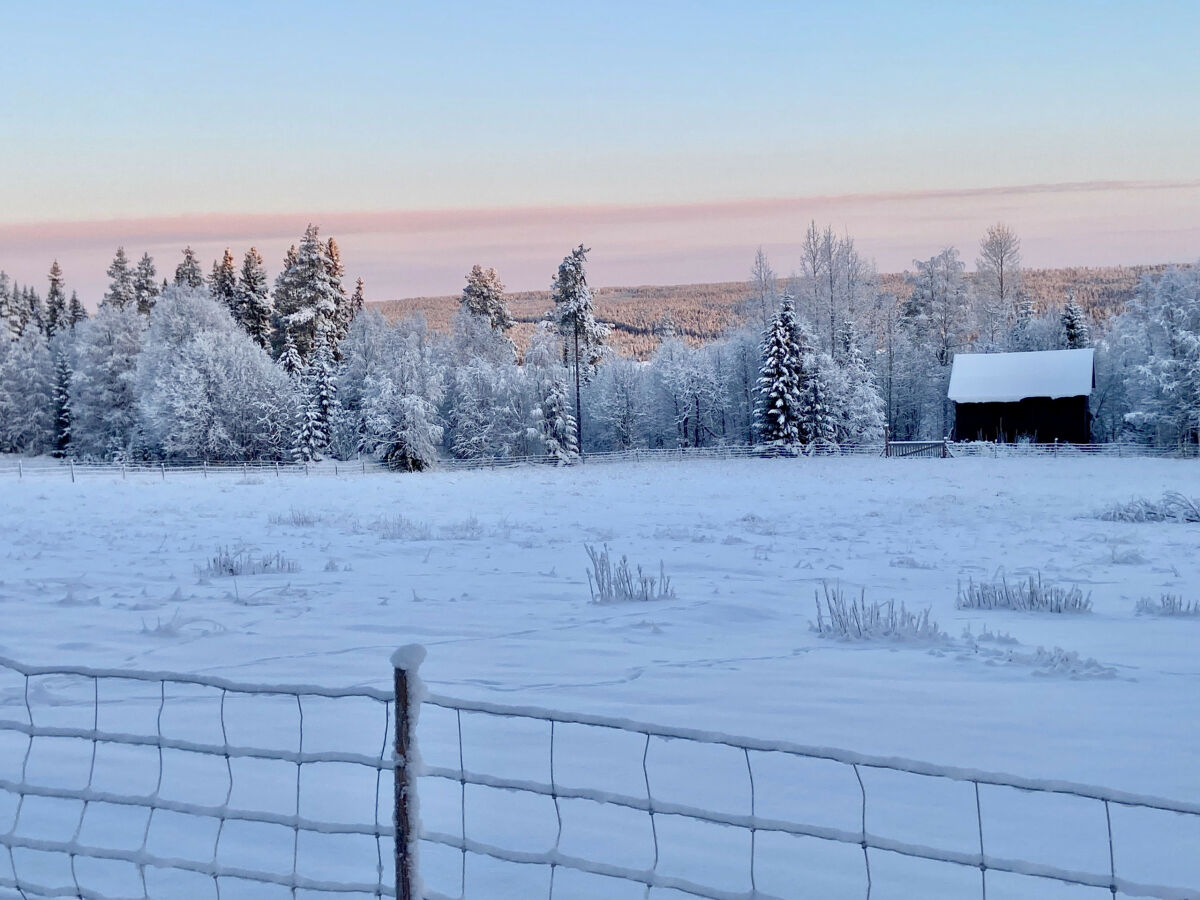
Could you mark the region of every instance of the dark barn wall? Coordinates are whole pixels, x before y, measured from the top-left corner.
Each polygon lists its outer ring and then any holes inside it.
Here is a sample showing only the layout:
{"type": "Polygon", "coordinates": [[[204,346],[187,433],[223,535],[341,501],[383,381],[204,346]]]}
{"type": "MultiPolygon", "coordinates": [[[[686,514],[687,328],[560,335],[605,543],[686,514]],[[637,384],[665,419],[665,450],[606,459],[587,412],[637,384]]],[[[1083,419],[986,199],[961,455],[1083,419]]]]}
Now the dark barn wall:
{"type": "Polygon", "coordinates": [[[1037,443],[1049,443],[1056,440],[1073,443],[1091,443],[1091,419],[1087,396],[1066,398],[1031,398],[1009,403],[955,403],[955,436],[956,440],[978,440],[1012,442],[1027,436],[1037,443]]]}

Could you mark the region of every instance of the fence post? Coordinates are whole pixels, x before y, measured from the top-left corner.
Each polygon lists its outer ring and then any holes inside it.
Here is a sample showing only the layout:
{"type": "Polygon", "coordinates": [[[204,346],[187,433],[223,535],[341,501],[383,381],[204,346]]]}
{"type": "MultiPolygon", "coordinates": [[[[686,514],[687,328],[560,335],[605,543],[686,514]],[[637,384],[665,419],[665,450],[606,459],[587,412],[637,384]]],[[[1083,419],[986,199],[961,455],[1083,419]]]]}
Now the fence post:
{"type": "Polygon", "coordinates": [[[207,479],[207,475],[208,467],[207,460],[203,460],[202,467],[203,475],[204,479],[207,479]]]}
{"type": "Polygon", "coordinates": [[[18,466],[19,480],[23,480],[23,469],[21,460],[18,460],[18,466]]]}
{"type": "Polygon", "coordinates": [[[75,483],[75,473],[74,468],[73,459],[69,460],[70,474],[72,483],[75,483]]]}
{"type": "Polygon", "coordinates": [[[890,428],[886,423],[884,426],[884,458],[890,458],[890,428]]]}
{"type": "Polygon", "coordinates": [[[162,476],[162,480],[165,481],[165,462],[160,462],[160,468],[162,476]]]}
{"type": "Polygon", "coordinates": [[[417,670],[427,654],[423,646],[414,644],[398,648],[390,658],[394,672],[395,704],[394,809],[396,900],[419,900],[417,851],[420,826],[417,810],[416,794],[418,770],[415,728],[424,691],[417,670]]]}
{"type": "Polygon", "coordinates": [[[126,478],[126,465],[122,461],[121,467],[122,479],[125,480],[126,478]]]}

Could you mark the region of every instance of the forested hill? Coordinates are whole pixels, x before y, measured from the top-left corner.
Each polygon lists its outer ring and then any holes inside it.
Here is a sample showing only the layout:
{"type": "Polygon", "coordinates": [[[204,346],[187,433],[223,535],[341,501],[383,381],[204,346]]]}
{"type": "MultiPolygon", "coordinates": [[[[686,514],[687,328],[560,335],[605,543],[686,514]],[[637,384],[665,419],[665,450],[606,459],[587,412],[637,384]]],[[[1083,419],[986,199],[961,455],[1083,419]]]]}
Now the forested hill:
{"type": "MultiPolygon", "coordinates": [[[[614,325],[610,342],[622,353],[644,359],[649,357],[660,342],[654,327],[669,315],[678,333],[691,343],[698,344],[712,340],[739,321],[750,290],[747,281],[703,284],[595,288],[597,318],[614,325]]],[[[1025,269],[1022,274],[1024,285],[1039,311],[1063,305],[1067,292],[1073,290],[1078,301],[1098,321],[1122,309],[1143,273],[1160,273],[1166,265],[1088,268],[1025,269]]],[[[375,305],[392,321],[417,312],[423,313],[432,329],[447,332],[459,304],[458,295],[381,301],[375,305]]],[[[507,299],[516,321],[514,338],[522,348],[551,304],[549,290],[508,294],[507,299]]],[[[902,273],[880,275],[881,290],[903,297],[907,292],[902,273]]]]}

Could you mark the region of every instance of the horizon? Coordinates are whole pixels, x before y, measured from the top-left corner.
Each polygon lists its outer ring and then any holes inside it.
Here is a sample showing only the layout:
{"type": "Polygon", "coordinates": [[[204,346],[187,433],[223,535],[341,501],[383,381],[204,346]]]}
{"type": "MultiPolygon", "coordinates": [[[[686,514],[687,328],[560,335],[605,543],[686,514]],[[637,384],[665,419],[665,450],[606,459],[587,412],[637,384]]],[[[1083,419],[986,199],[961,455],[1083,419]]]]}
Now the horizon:
{"type": "Polygon", "coordinates": [[[271,273],[310,220],[340,240],[349,278],[363,277],[371,300],[457,293],[473,263],[495,267],[513,291],[545,289],[563,255],[580,242],[592,248],[590,279],[598,286],[736,281],[746,278],[759,245],[782,276],[798,265],[797,245],[810,220],[850,235],[882,271],[900,271],[952,244],[970,267],[983,229],[1001,220],[1021,235],[1026,265],[1037,267],[1187,262],[1200,255],[1200,122],[1186,115],[1200,68],[1189,38],[1200,30],[1200,7],[1188,3],[1062,2],[1050,8],[1023,0],[998,9],[974,9],[941,0],[912,4],[867,3],[837,10],[771,2],[643,5],[615,0],[604,11],[526,1],[491,7],[399,8],[362,1],[340,5],[335,16],[314,4],[212,2],[201,8],[165,9],[144,0],[125,0],[99,8],[77,0],[5,13],[9,52],[0,57],[6,135],[0,264],[16,281],[42,288],[52,259],[92,308],[106,286],[104,272],[118,244],[134,257],[148,250],[168,276],[186,243],[205,261],[257,245],[271,273]]]}

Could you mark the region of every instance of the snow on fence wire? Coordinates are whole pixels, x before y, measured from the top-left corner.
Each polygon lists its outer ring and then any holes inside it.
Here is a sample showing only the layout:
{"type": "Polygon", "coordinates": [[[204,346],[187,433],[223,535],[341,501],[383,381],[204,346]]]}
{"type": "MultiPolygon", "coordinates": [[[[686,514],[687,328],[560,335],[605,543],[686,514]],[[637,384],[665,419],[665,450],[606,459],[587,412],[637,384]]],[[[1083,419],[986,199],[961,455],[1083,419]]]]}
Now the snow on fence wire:
{"type": "Polygon", "coordinates": [[[162,673],[63,667],[35,667],[0,658],[0,895],[25,898],[72,897],[105,900],[140,898],[394,897],[392,693],[378,690],[244,684],[221,679],[162,673]]]}
{"type": "MultiPolygon", "coordinates": [[[[635,449],[587,453],[579,462],[590,464],[652,462],[678,460],[715,460],[807,457],[922,457],[926,456],[1007,458],[1060,457],[1200,458],[1200,445],[1161,447],[1126,442],[1093,444],[1037,443],[1000,444],[988,442],[892,441],[885,443],[824,443],[792,449],[758,445],[725,445],[713,447],[635,449]]],[[[223,473],[265,477],[324,475],[329,476],[390,472],[387,467],[372,459],[328,460],[311,463],[285,463],[269,461],[211,462],[199,459],[179,459],[137,463],[77,462],[0,456],[0,477],[26,478],[51,475],[74,478],[94,474],[167,478],[169,474],[192,474],[206,477],[223,473]]],[[[559,458],[547,456],[496,457],[440,459],[435,467],[450,470],[468,470],[563,465],[559,458]]]]}
{"type": "Polygon", "coordinates": [[[346,896],[434,900],[534,897],[568,900],[694,896],[714,900],[779,900],[796,896],[1055,897],[1054,888],[1092,890],[1063,896],[1149,897],[1170,900],[1200,897],[1195,847],[1200,805],[1094,787],[688,729],[427,695],[417,674],[424,648],[408,647],[393,655],[393,691],[257,685],[173,674],[30,666],[0,659],[0,713],[21,708],[24,715],[0,721],[0,822],[12,822],[0,836],[9,871],[0,864],[0,888],[23,898],[286,897],[346,896]],[[134,791],[127,782],[140,775],[149,787],[134,791]],[[207,720],[216,737],[195,733],[207,720]],[[238,743],[239,729],[255,740],[238,743]]]}

